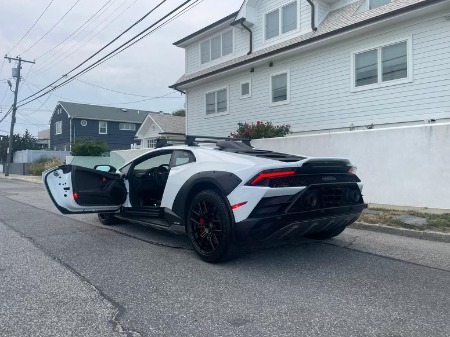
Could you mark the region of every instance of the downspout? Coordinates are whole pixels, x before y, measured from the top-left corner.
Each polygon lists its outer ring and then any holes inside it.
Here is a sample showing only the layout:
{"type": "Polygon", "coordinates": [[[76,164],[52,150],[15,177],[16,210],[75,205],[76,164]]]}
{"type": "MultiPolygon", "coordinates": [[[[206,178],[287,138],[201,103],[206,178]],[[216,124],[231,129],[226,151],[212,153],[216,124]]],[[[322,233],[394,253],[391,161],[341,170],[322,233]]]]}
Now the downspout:
{"type": "Polygon", "coordinates": [[[69,123],[70,128],[69,137],[69,149],[71,152],[72,144],[72,118],[70,118],[69,121],[70,125],[69,123]]]}
{"type": "Polygon", "coordinates": [[[230,24],[233,26],[240,24],[243,28],[249,32],[250,36],[249,48],[249,52],[246,54],[248,55],[252,54],[253,38],[253,33],[251,29],[243,23],[247,20],[244,18],[239,19],[239,20],[232,23],[230,24]]]}
{"type": "Polygon", "coordinates": [[[311,7],[311,27],[314,32],[315,30],[316,32],[317,28],[315,25],[315,6],[312,0],[307,0],[311,7]]]}

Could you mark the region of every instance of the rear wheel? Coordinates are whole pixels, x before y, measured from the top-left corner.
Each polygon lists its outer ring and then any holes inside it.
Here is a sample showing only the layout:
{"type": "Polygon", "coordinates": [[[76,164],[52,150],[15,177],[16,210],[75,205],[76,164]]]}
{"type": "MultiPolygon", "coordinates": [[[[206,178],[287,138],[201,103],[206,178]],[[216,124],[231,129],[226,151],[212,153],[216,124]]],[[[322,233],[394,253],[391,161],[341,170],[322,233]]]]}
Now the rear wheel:
{"type": "Polygon", "coordinates": [[[217,192],[213,190],[205,190],[197,194],[193,199],[191,203],[187,214],[186,225],[187,232],[196,253],[205,261],[214,263],[228,260],[236,256],[237,251],[232,239],[232,221],[231,216],[221,195],[217,192]]]}
{"type": "Polygon", "coordinates": [[[346,226],[342,226],[329,231],[320,232],[307,235],[304,236],[311,239],[320,240],[324,240],[332,238],[339,235],[345,230],[346,226]]]}
{"type": "Polygon", "coordinates": [[[113,225],[117,223],[117,219],[115,218],[113,213],[98,213],[98,218],[100,222],[104,225],[109,226],[113,225]]]}

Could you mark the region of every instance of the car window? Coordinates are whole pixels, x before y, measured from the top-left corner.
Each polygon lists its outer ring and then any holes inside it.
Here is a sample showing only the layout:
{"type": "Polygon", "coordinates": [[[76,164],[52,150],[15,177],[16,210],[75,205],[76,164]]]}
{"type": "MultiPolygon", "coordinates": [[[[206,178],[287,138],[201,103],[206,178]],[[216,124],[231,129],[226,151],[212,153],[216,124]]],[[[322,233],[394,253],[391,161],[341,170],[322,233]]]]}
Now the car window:
{"type": "Polygon", "coordinates": [[[193,162],[195,162],[195,156],[189,151],[175,151],[173,156],[172,163],[172,167],[174,167],[187,164],[193,162]]]}
{"type": "Polygon", "coordinates": [[[134,170],[147,170],[151,168],[157,167],[164,164],[169,165],[172,153],[164,153],[166,154],[159,155],[145,160],[134,167],[134,170]]]}

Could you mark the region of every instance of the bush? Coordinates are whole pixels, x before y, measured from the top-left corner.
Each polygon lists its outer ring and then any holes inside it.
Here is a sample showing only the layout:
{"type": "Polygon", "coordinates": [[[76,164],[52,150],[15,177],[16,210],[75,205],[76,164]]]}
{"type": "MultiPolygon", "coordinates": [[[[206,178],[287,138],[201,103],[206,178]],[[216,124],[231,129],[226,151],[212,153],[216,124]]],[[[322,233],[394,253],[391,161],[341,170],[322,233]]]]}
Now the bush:
{"type": "Polygon", "coordinates": [[[255,139],[266,138],[283,137],[290,133],[291,126],[287,124],[279,125],[274,125],[270,122],[257,121],[256,123],[238,123],[238,129],[234,133],[230,133],[229,138],[246,138],[255,139]]]}
{"type": "Polygon", "coordinates": [[[100,156],[107,151],[107,145],[105,141],[97,140],[91,137],[79,137],[81,138],[76,138],[72,145],[71,152],[71,156],[100,156]]]}
{"type": "Polygon", "coordinates": [[[34,163],[28,165],[28,172],[30,175],[34,175],[38,176],[42,174],[42,172],[53,167],[58,166],[64,164],[64,162],[56,158],[53,158],[41,157],[34,163]]]}

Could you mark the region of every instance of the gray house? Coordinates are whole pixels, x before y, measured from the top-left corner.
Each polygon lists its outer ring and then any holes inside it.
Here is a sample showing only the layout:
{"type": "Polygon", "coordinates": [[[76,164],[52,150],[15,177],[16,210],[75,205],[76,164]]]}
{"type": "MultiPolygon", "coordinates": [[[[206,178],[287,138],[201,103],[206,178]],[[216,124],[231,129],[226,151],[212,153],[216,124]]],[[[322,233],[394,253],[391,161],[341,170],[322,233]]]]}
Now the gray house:
{"type": "Polygon", "coordinates": [[[334,132],[450,122],[450,0],[245,0],[238,11],[176,42],[185,52],[185,73],[171,88],[186,92],[186,114],[187,134],[212,134],[225,136],[236,129],[239,122],[271,121],[275,124],[290,124],[296,134],[334,132]]]}
{"type": "Polygon", "coordinates": [[[55,150],[70,150],[70,144],[78,137],[92,137],[98,140],[102,140],[107,143],[109,150],[129,149],[134,142],[134,137],[136,132],[140,127],[147,115],[151,111],[146,111],[93,105],[63,102],[60,101],[56,106],[50,120],[50,149],[55,150]]]}

